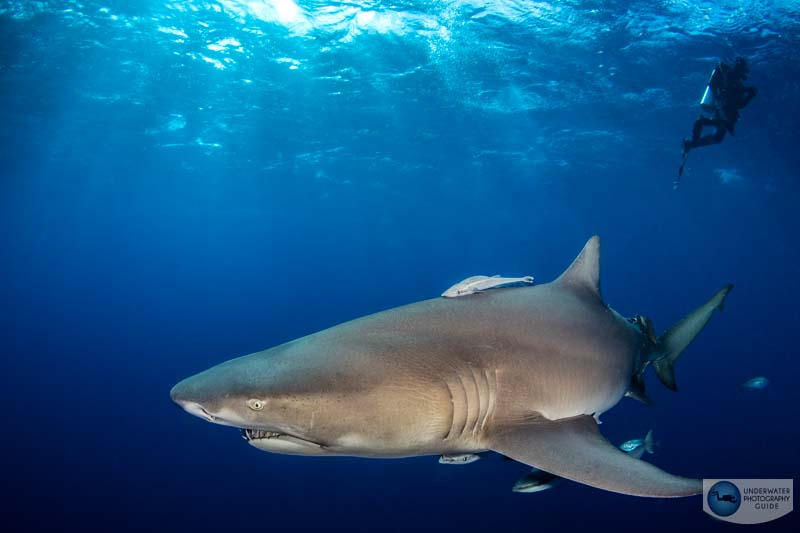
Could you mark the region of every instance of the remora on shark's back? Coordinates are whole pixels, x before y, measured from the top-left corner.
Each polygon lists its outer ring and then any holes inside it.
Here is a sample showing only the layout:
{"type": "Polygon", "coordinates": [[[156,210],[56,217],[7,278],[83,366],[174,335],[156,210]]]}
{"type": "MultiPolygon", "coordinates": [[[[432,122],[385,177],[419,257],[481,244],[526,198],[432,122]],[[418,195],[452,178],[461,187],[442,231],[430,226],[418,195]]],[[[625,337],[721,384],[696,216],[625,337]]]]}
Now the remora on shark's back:
{"type": "Polygon", "coordinates": [[[535,279],[531,276],[513,278],[505,278],[498,275],[490,276],[477,275],[469,277],[457,283],[446,290],[441,296],[448,298],[452,298],[465,296],[491,289],[532,284],[535,279]]]}
{"type": "Polygon", "coordinates": [[[637,496],[674,497],[696,494],[703,490],[700,480],[674,476],[620,451],[601,436],[595,417],[614,406],[626,394],[645,400],[643,372],[652,363],[662,383],[675,390],[674,363],[724,301],[732,286],[728,286],[659,337],[641,327],[644,320],[628,321],[604,303],[599,289],[600,238],[592,237],[569,268],[557,280],[547,284],[487,291],[479,298],[435,298],[363,317],[261,352],[228,361],[178,383],[171,391],[172,399],[190,413],[215,423],[238,427],[251,445],[266,451],[308,455],[346,455],[372,457],[469,454],[489,449],[550,473],[599,488],[637,496]]]}

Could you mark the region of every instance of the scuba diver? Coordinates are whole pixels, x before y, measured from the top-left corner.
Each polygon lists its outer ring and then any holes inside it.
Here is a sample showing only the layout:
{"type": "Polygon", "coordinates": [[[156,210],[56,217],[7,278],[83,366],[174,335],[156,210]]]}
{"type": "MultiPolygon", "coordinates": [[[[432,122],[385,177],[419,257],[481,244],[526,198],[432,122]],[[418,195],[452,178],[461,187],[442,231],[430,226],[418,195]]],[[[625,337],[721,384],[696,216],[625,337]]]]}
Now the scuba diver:
{"type": "Polygon", "coordinates": [[[674,188],[678,187],[684,168],[689,151],[694,148],[716,144],[723,140],[727,132],[734,134],[735,126],[739,118],[739,111],[747,105],[757,93],[757,89],[752,86],[747,86],[743,83],[749,75],[749,67],[744,57],[737,57],[734,62],[720,61],[713,71],[700,103],[702,112],[693,125],[692,138],[683,140],[682,162],[678,171],[678,177],[674,184],[674,188]],[[704,127],[714,127],[715,132],[702,135],[704,127]],[[710,117],[702,113],[710,114],[710,117]]]}

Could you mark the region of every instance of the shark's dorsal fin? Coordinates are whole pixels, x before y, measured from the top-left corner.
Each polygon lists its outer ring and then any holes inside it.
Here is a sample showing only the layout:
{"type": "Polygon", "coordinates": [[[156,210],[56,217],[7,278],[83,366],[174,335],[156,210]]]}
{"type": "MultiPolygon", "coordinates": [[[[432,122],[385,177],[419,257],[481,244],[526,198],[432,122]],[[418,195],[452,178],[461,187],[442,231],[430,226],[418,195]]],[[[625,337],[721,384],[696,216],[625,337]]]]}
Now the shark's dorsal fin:
{"type": "Polygon", "coordinates": [[[600,288],[600,241],[599,236],[595,235],[588,240],[580,253],[571,264],[553,283],[561,285],[576,288],[581,288],[590,290],[602,299],[600,288]]]}

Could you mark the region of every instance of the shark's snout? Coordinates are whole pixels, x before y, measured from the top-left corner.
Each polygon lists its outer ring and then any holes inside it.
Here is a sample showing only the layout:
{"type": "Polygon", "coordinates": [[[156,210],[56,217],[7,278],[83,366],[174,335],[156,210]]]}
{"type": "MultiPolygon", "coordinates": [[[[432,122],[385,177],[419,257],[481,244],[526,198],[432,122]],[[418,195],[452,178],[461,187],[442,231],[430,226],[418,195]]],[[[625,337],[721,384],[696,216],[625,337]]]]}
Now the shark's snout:
{"type": "Polygon", "coordinates": [[[177,404],[182,407],[186,403],[190,401],[188,397],[188,388],[186,385],[186,379],[173,386],[170,392],[170,399],[177,404]]]}
{"type": "Polygon", "coordinates": [[[212,422],[215,421],[215,417],[208,412],[201,404],[196,394],[194,394],[188,379],[180,382],[171,389],[170,394],[172,401],[187,412],[196,416],[212,422]]]}

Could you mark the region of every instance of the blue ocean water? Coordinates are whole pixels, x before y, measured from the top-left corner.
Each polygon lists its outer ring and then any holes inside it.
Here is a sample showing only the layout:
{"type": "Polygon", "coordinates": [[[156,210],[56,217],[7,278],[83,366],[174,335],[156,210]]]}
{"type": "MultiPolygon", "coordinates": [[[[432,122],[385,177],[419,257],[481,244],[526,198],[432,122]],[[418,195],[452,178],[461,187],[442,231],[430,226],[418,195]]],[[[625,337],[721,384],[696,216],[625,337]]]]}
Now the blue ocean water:
{"type": "MultiPolygon", "coordinates": [[[[627,398],[603,416],[602,432],[616,444],[654,429],[660,448],[647,459],[670,472],[706,478],[785,478],[798,476],[798,312],[800,257],[797,234],[800,193],[800,4],[794,0],[447,1],[345,2],[242,0],[142,2],[0,1],[0,343],[2,355],[4,519],[18,530],[64,529],[209,531],[290,529],[524,531],[587,527],[654,530],[731,527],[703,515],[700,498],[656,500],[627,497],[568,482],[539,494],[514,494],[509,489],[528,468],[493,455],[464,467],[442,466],[432,457],[390,460],[298,457],[263,453],[243,443],[236,431],[186,415],[170,403],[169,390],[178,380],[229,358],[260,350],[356,317],[436,295],[472,274],[534,275],[540,283],[558,276],[593,233],[603,238],[602,282],[605,300],[624,315],[647,314],[662,331],[728,282],[737,285],[726,304],[676,367],[680,391],[672,394],[648,374],[651,409],[627,398]],[[691,153],[682,185],[673,191],[682,137],[689,135],[708,76],[718,59],[737,55],[747,56],[759,95],[743,112],[735,137],[691,153]],[[740,383],[762,374],[772,381],[763,391],[742,391],[740,383]]],[[[761,529],[789,529],[797,523],[792,514],[761,529]]]]}

